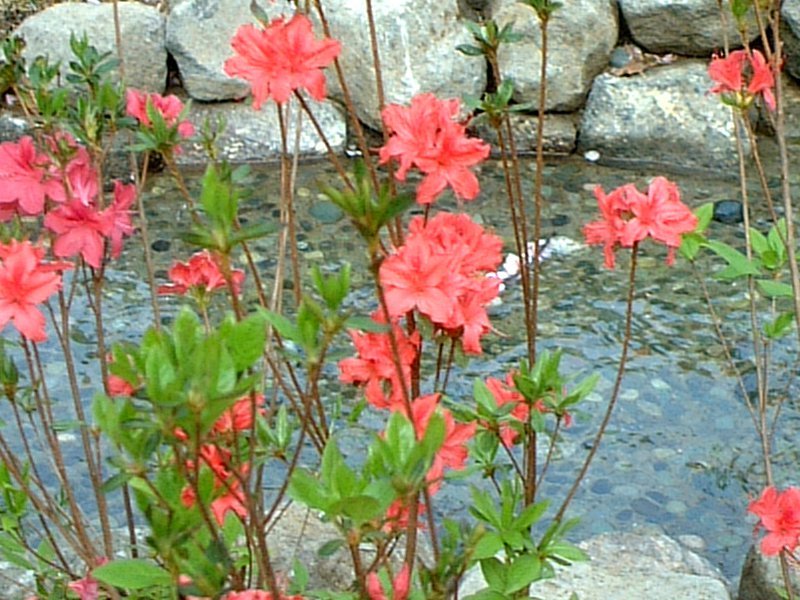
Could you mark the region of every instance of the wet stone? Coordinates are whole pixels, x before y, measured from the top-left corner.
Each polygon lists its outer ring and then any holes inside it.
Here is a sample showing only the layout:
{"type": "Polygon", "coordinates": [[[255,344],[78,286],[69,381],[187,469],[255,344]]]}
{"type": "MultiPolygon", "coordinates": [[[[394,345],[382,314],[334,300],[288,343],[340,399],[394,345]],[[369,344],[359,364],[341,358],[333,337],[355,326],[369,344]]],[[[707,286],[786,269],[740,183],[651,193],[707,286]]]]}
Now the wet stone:
{"type": "Polygon", "coordinates": [[[156,252],[165,252],[169,250],[171,246],[171,242],[168,240],[156,240],[152,243],[151,248],[156,252]]]}
{"type": "Polygon", "coordinates": [[[663,516],[663,509],[658,504],[647,498],[638,498],[631,501],[631,507],[636,513],[649,519],[657,520],[663,516]]]}
{"type": "Polygon", "coordinates": [[[613,487],[611,483],[608,479],[600,479],[593,483],[590,488],[593,493],[600,494],[606,494],[610,492],[613,487]]]}
{"type": "Polygon", "coordinates": [[[324,224],[332,224],[337,222],[343,218],[343,211],[336,205],[329,201],[318,201],[313,204],[309,210],[309,213],[320,222],[324,224]]]}
{"type": "Polygon", "coordinates": [[[742,206],[741,202],[734,200],[721,200],[714,203],[713,219],[718,222],[729,224],[737,224],[742,222],[743,218],[742,206]]]}
{"type": "Polygon", "coordinates": [[[569,215],[558,214],[550,219],[550,224],[555,227],[561,227],[569,224],[570,220],[569,215]]]}

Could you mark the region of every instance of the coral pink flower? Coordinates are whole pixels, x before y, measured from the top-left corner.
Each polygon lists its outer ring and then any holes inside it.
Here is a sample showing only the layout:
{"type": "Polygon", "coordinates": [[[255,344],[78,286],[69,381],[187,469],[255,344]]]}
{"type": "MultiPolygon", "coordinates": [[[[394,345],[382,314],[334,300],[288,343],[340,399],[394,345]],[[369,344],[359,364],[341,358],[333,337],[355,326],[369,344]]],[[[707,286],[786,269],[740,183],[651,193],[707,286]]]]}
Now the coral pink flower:
{"type": "MultiPolygon", "coordinates": [[[[214,444],[203,444],[200,449],[199,457],[202,465],[207,466],[214,474],[214,489],[223,492],[211,502],[210,507],[213,514],[218,523],[222,525],[228,512],[231,511],[242,518],[247,515],[247,509],[244,503],[245,499],[240,487],[240,482],[231,469],[231,451],[214,444]]],[[[187,485],[181,493],[181,500],[185,507],[191,508],[197,500],[194,489],[187,485]]],[[[243,465],[238,471],[242,477],[248,472],[248,465],[243,465]]],[[[186,465],[187,469],[191,470],[195,468],[194,461],[190,460],[186,465]]],[[[177,430],[175,435],[179,439],[185,437],[185,432],[177,430]]]]}
{"type": "Polygon", "coordinates": [[[69,264],[57,263],[46,264],[41,262],[45,252],[43,248],[33,246],[29,241],[21,242],[12,239],[8,245],[0,245],[0,329],[11,321],[22,336],[31,341],[40,342],[46,339],[44,314],[36,307],[61,288],[61,276],[58,271],[69,268],[69,264]]]}
{"type": "Polygon", "coordinates": [[[168,127],[177,127],[177,132],[181,137],[186,138],[193,136],[196,130],[189,120],[178,121],[184,108],[184,104],[175,95],[162,96],[156,93],[146,93],[129,87],[126,96],[126,110],[129,115],[135,118],[146,127],[150,128],[151,124],[147,109],[149,104],[153,109],[160,114],[168,127]]]}
{"type": "MultiPolygon", "coordinates": [[[[508,373],[504,381],[491,377],[485,381],[487,387],[494,397],[498,408],[508,404],[514,404],[514,408],[510,411],[510,416],[522,423],[527,422],[530,413],[530,409],[523,395],[515,389],[513,379],[514,373],[508,373]]],[[[501,423],[500,428],[499,435],[502,442],[506,447],[510,447],[517,439],[519,435],[518,431],[509,423],[501,423]]]]}
{"type": "MultiPolygon", "coordinates": [[[[365,386],[365,397],[370,404],[377,408],[391,408],[403,403],[403,386],[409,387],[411,374],[411,366],[416,358],[420,343],[420,332],[414,332],[410,337],[395,323],[393,329],[403,373],[402,382],[395,369],[390,340],[388,333],[363,332],[351,330],[350,335],[359,357],[343,359],[339,362],[340,380],[346,383],[365,386]]],[[[372,316],[377,323],[382,321],[372,316]]]]}
{"type": "Polygon", "coordinates": [[[783,550],[793,552],[800,541],[800,489],[791,486],[783,492],[779,492],[771,486],[764,489],[760,498],[749,505],[748,512],[756,515],[760,519],[758,527],[764,527],[768,534],[761,540],[761,552],[766,556],[778,555],[783,550]]]}
{"type": "Polygon", "coordinates": [[[254,421],[254,413],[253,408],[255,404],[255,413],[264,415],[265,411],[263,407],[265,400],[263,394],[256,394],[254,403],[248,395],[240,399],[220,416],[212,427],[212,432],[216,434],[224,434],[236,431],[246,431],[251,429],[254,421]]]}
{"type": "Polygon", "coordinates": [[[405,244],[395,253],[386,258],[381,265],[379,273],[381,284],[384,288],[387,306],[392,317],[399,317],[412,310],[417,309],[433,321],[443,323],[449,319],[455,309],[455,300],[452,295],[452,290],[458,286],[453,267],[452,257],[435,253],[429,241],[420,235],[408,239],[405,244]]]}
{"type": "Polygon", "coordinates": [[[488,157],[491,147],[480,139],[466,137],[466,126],[455,121],[459,116],[460,104],[458,99],[440,100],[430,93],[414,96],[409,107],[392,104],[383,109],[382,118],[391,135],[387,144],[380,149],[380,163],[385,163],[393,158],[399,160],[400,166],[396,174],[397,180],[404,181],[408,170],[413,166],[419,169],[425,176],[417,189],[417,203],[430,205],[448,185],[459,199],[472,200],[479,194],[479,184],[477,178],[469,169],[488,157]]]}
{"type": "Polygon", "coordinates": [[[78,199],[60,206],[46,215],[44,221],[44,226],[57,234],[53,247],[53,252],[57,257],[66,258],[81,255],[87,264],[95,268],[101,268],[105,249],[105,238],[111,235],[114,230],[114,223],[105,211],[99,212],[91,205],[87,205],[78,199]]]}
{"type": "Polygon", "coordinates": [[[46,197],[57,198],[64,194],[59,181],[49,176],[48,172],[49,160],[46,155],[37,153],[31,136],[24,136],[16,142],[7,142],[0,144],[0,221],[7,221],[16,214],[29,215],[40,215],[44,209],[46,197]]]}
{"type": "Polygon", "coordinates": [[[302,14],[295,14],[291,19],[277,18],[263,29],[250,24],[239,27],[231,42],[236,55],[225,62],[224,69],[229,76],[242,78],[250,83],[254,100],[253,106],[257,109],[271,97],[278,104],[284,104],[295,90],[304,89],[316,100],[321,101],[326,97],[326,84],[323,69],[333,62],[341,52],[341,44],[334,39],[315,40],[310,20],[302,14]]]}
{"type": "MultiPolygon", "coordinates": [[[[438,410],[444,419],[445,423],[445,438],[443,444],[437,452],[432,465],[425,479],[430,483],[429,490],[433,493],[438,490],[444,475],[445,468],[460,470],[464,468],[468,455],[467,442],[473,438],[476,430],[476,423],[467,424],[457,423],[450,411],[439,406],[440,394],[436,393],[417,398],[412,401],[410,419],[414,425],[418,439],[422,439],[433,414],[438,410]]],[[[395,408],[405,413],[401,404],[395,408]]]]}
{"type": "MultiPolygon", "coordinates": [[[[226,286],[226,282],[215,257],[207,249],[194,254],[187,263],[176,262],[168,272],[168,276],[172,283],[158,287],[158,294],[170,294],[183,295],[187,293],[197,293],[206,294],[226,286]]],[[[238,295],[244,277],[244,272],[235,268],[232,272],[232,278],[235,290],[238,295]]]]}
{"type": "Polygon", "coordinates": [[[135,231],[131,219],[131,214],[130,209],[136,198],[137,191],[135,185],[131,184],[129,185],[123,184],[119,181],[114,181],[114,202],[104,211],[106,219],[111,223],[111,231],[109,237],[111,254],[112,258],[118,258],[121,253],[123,237],[128,237],[135,231]]]}
{"type": "MultiPolygon", "coordinates": [[[[400,572],[397,574],[392,583],[392,600],[406,600],[408,596],[410,585],[410,570],[408,564],[404,564],[400,572]]],[[[366,582],[366,590],[370,600],[389,600],[385,592],[378,576],[375,572],[371,572],[367,575],[366,582]]]]}
{"type": "Polygon", "coordinates": [[[674,262],[674,250],[680,246],[683,234],[693,231],[697,225],[697,219],[686,205],[681,202],[677,185],[663,177],[658,176],[649,184],[647,198],[637,196],[636,201],[630,203],[630,210],[633,216],[626,223],[620,239],[621,244],[626,247],[630,247],[636,242],[644,240],[648,236],[665,244],[669,250],[667,264],[674,262]]]}
{"type": "Polygon", "coordinates": [[[499,282],[485,275],[497,269],[502,260],[502,240],[497,236],[488,233],[466,215],[439,213],[426,223],[422,217],[412,219],[405,245],[384,260],[381,266],[380,275],[390,313],[394,317],[399,317],[411,310],[417,310],[452,337],[461,339],[463,349],[466,353],[481,354],[480,338],[491,330],[486,308],[499,293],[499,282]]]}
{"type": "Polygon", "coordinates": [[[623,186],[606,195],[599,186],[594,190],[603,219],[585,225],[583,231],[588,245],[604,244],[605,266],[613,270],[615,264],[614,251],[618,246],[629,247],[650,237],[654,240],[665,244],[668,248],[667,264],[674,263],[674,250],[680,246],[682,235],[693,231],[697,225],[697,219],[688,207],[681,202],[677,185],[662,177],[656,177],[649,186],[647,195],[642,194],[631,183],[623,186]]]}
{"type": "Polygon", "coordinates": [[[740,108],[747,108],[757,94],[761,94],[767,107],[774,112],[776,105],[773,90],[775,83],[774,75],[763,54],[758,50],[753,50],[750,54],[745,50],[737,50],[723,58],[715,55],[708,68],[709,77],[716,83],[710,92],[721,94],[731,104],[740,108]],[[749,82],[745,84],[745,70],[749,75],[749,82]]]}

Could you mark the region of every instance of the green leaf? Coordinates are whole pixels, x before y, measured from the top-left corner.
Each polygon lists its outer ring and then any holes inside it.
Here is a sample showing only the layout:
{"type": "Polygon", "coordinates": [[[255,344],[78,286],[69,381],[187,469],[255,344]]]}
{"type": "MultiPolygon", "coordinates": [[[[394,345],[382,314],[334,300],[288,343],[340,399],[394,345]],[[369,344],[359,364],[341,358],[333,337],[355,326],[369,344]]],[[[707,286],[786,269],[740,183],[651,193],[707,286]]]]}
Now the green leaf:
{"type": "Polygon", "coordinates": [[[345,327],[348,329],[352,329],[370,333],[386,333],[389,329],[388,325],[383,323],[379,323],[370,317],[362,316],[354,316],[348,318],[345,323],[345,327]]]}
{"type": "Polygon", "coordinates": [[[92,570],[92,576],[102,583],[127,590],[136,590],[156,586],[167,586],[172,584],[172,578],[169,572],[149,560],[139,559],[119,559],[98,567],[92,570]]]}
{"type": "Polygon", "coordinates": [[[262,356],[266,342],[265,319],[263,314],[253,314],[240,321],[232,324],[225,324],[220,328],[220,332],[226,341],[226,345],[233,361],[236,371],[240,372],[251,366],[262,356]]]}
{"type": "Polygon", "coordinates": [[[329,508],[334,500],[330,492],[321,485],[319,480],[314,477],[306,469],[296,469],[292,475],[288,490],[289,495],[295,500],[311,508],[327,512],[329,508]]]}
{"type": "Polygon", "coordinates": [[[558,557],[567,561],[573,562],[580,561],[588,561],[589,559],[587,554],[577,547],[564,541],[563,541],[553,543],[548,546],[548,555],[554,557],[558,557]]]}
{"type": "Polygon", "coordinates": [[[753,250],[761,257],[769,248],[769,243],[766,236],[756,229],[752,227],[749,229],[750,237],[750,242],[753,250]]]}
{"type": "Polygon", "coordinates": [[[461,44],[456,46],[456,50],[461,53],[468,56],[483,56],[484,54],[483,50],[477,46],[466,44],[461,44]]]}
{"type": "Polygon", "coordinates": [[[506,592],[511,593],[521,590],[533,582],[541,579],[542,569],[541,561],[536,554],[524,554],[514,559],[507,571],[507,583],[506,592]]]}
{"type": "Polygon", "coordinates": [[[550,502],[549,500],[545,500],[532,504],[528,505],[516,518],[513,523],[512,528],[519,530],[524,530],[529,528],[543,516],[549,506],[550,502]]]}
{"type": "Polygon", "coordinates": [[[291,340],[299,343],[299,332],[296,326],[284,316],[278,313],[261,309],[259,313],[266,318],[267,322],[271,324],[284,339],[291,340]]]}
{"type": "Polygon", "coordinates": [[[473,553],[473,558],[477,560],[487,559],[494,556],[503,549],[503,542],[498,534],[493,531],[482,536],[475,546],[473,553]]]}
{"type": "Polygon", "coordinates": [[[492,591],[506,592],[506,581],[507,577],[505,564],[495,557],[492,557],[487,559],[480,561],[481,570],[484,577],[492,591]]]}
{"type": "Polygon", "coordinates": [[[768,298],[793,298],[794,294],[792,286],[789,284],[777,281],[769,280],[757,280],[756,282],[760,292],[768,298]]]}
{"type": "Polygon", "coordinates": [[[756,265],[743,254],[727,244],[714,240],[705,243],[704,245],[709,248],[728,263],[728,267],[715,275],[721,279],[733,279],[749,275],[759,275],[760,272],[756,265]]]}
{"type": "Polygon", "coordinates": [[[317,553],[320,557],[327,558],[333,556],[336,552],[345,547],[345,541],[340,538],[336,538],[326,542],[318,549],[317,553]]]}
{"type": "Polygon", "coordinates": [[[773,322],[766,322],[763,327],[765,336],[771,339],[775,340],[780,338],[787,334],[790,330],[795,321],[794,312],[781,313],[773,322]]]}

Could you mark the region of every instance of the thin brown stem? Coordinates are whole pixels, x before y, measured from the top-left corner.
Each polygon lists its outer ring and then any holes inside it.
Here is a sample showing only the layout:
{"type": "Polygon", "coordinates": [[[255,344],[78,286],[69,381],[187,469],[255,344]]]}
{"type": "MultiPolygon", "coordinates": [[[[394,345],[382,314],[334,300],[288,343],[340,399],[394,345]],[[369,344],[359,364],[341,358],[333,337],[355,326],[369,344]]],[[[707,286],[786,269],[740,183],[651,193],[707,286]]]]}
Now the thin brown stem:
{"type": "Polygon", "coordinates": [[[561,521],[566,511],[580,486],[599,447],[618,399],[625,370],[631,337],[631,330],[633,311],[633,304],[635,296],[635,282],[638,248],[638,243],[634,243],[631,251],[631,255],[626,306],[626,314],[622,345],[622,349],[615,380],[608,406],[588,454],[573,484],[555,516],[555,521],[561,521]]]}

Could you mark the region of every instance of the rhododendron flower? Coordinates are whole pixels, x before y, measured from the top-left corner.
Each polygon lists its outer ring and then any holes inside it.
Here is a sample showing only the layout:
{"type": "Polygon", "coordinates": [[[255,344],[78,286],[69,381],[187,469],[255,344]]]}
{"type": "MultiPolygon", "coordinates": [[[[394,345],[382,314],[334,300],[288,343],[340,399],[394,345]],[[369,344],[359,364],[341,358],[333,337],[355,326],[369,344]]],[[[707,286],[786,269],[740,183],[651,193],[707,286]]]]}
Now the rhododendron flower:
{"type": "Polygon", "coordinates": [[[31,341],[40,342],[46,339],[44,314],[36,307],[59,290],[62,282],[60,271],[71,267],[62,263],[42,263],[45,251],[42,247],[33,246],[29,241],[21,242],[12,239],[8,245],[0,245],[0,329],[11,321],[22,336],[31,341]]]}
{"type": "MultiPolygon", "coordinates": [[[[402,382],[395,369],[390,341],[388,333],[366,332],[350,330],[350,335],[359,357],[343,359],[339,362],[340,380],[346,383],[365,386],[365,397],[370,404],[377,408],[390,408],[403,402],[403,385],[407,388],[410,383],[412,365],[417,356],[420,340],[419,332],[414,332],[410,337],[395,323],[393,329],[403,373],[402,382]]],[[[381,320],[373,315],[373,319],[380,324],[381,320]]]]}
{"type": "MultiPolygon", "coordinates": [[[[468,455],[467,442],[473,438],[476,428],[476,423],[463,424],[456,422],[451,412],[438,404],[442,395],[435,393],[414,399],[411,404],[411,415],[406,414],[413,423],[418,439],[423,439],[432,415],[438,410],[445,421],[445,439],[435,456],[430,469],[426,476],[426,480],[430,483],[429,490],[433,493],[438,490],[444,475],[445,468],[460,470],[464,468],[468,455]]],[[[397,405],[394,409],[406,412],[402,405],[397,405]]]]}
{"type": "Polygon", "coordinates": [[[114,223],[108,218],[108,214],[96,210],[93,206],[85,204],[78,199],[60,206],[46,215],[44,221],[45,227],[58,234],[53,245],[53,253],[57,256],[63,258],[72,257],[80,254],[89,266],[96,268],[101,268],[105,249],[105,237],[112,235],[114,223]]]}
{"type": "Polygon", "coordinates": [[[178,121],[184,108],[183,102],[177,97],[173,95],[163,96],[156,93],[146,93],[129,87],[126,94],[126,110],[129,115],[135,118],[146,127],[150,127],[151,123],[148,113],[148,104],[154,110],[159,113],[168,127],[177,127],[177,132],[181,137],[186,138],[193,136],[196,130],[189,120],[178,121]]]}
{"type": "MultiPolygon", "coordinates": [[[[487,387],[492,394],[498,407],[513,403],[514,407],[509,414],[514,419],[522,423],[527,422],[530,412],[530,408],[526,402],[524,396],[516,390],[513,379],[514,373],[507,373],[505,381],[492,377],[487,378],[485,382],[487,387]]],[[[499,436],[504,446],[509,447],[516,441],[519,436],[519,432],[508,422],[500,423],[499,432],[499,436]]]]}
{"type": "Polygon", "coordinates": [[[449,320],[455,308],[455,299],[452,295],[452,291],[459,286],[454,269],[454,262],[450,256],[435,253],[428,240],[421,236],[408,238],[405,244],[382,262],[379,273],[390,315],[395,318],[416,309],[435,322],[443,323],[449,320]]]}
{"type": "Polygon", "coordinates": [[[747,510],[760,518],[757,528],[762,527],[768,532],[761,542],[761,552],[766,556],[774,556],[785,550],[793,553],[800,540],[800,489],[791,486],[783,492],[779,492],[771,486],[764,489],[759,499],[751,503],[747,510]]]}
{"type": "Polygon", "coordinates": [[[304,89],[317,101],[325,100],[326,84],[323,69],[333,62],[341,52],[341,44],[333,39],[315,40],[311,22],[306,16],[298,13],[287,21],[283,17],[273,20],[264,29],[248,24],[240,27],[231,42],[236,55],[225,62],[224,69],[229,76],[242,78],[250,83],[254,100],[253,106],[257,110],[269,97],[279,104],[284,104],[295,90],[304,89]]]}
{"type": "Polygon", "coordinates": [[[614,253],[618,246],[631,247],[649,237],[668,246],[667,264],[674,263],[674,251],[680,246],[682,235],[694,231],[697,225],[697,219],[688,207],[681,202],[677,185],[662,177],[656,177],[650,184],[646,195],[641,193],[631,184],[625,185],[606,195],[600,186],[595,189],[595,193],[601,213],[602,219],[588,224],[582,229],[589,245],[604,244],[605,264],[607,268],[613,269],[615,264],[614,253]]]}
{"type": "MultiPolygon", "coordinates": [[[[172,283],[158,287],[158,294],[173,294],[182,295],[189,293],[203,295],[226,286],[225,279],[213,254],[207,250],[203,250],[194,254],[187,263],[175,262],[169,271],[168,276],[172,283]]],[[[238,295],[244,277],[244,271],[235,268],[231,275],[235,290],[238,295]]]]}
{"type": "Polygon", "coordinates": [[[451,186],[457,198],[468,200],[474,199],[479,194],[479,184],[476,176],[469,169],[489,157],[490,146],[478,138],[466,137],[466,126],[456,121],[460,111],[459,99],[440,100],[431,93],[417,95],[413,98],[409,107],[393,104],[386,106],[382,112],[382,118],[391,135],[387,143],[380,150],[380,163],[385,163],[394,158],[401,164],[395,175],[398,180],[404,181],[409,168],[416,167],[425,175],[417,190],[417,203],[430,205],[447,186],[451,186]]]}
{"type": "Polygon", "coordinates": [[[254,420],[254,405],[256,414],[264,414],[265,410],[263,407],[265,400],[263,394],[256,394],[254,402],[249,395],[240,399],[220,416],[212,427],[212,433],[217,434],[224,434],[236,431],[246,431],[252,428],[254,420]]]}
{"type": "Polygon", "coordinates": [[[398,318],[413,310],[418,311],[451,337],[460,339],[464,353],[481,354],[480,338],[491,330],[486,308],[499,294],[499,280],[487,277],[488,272],[494,272],[502,261],[502,240],[497,236],[488,233],[466,215],[439,213],[426,223],[422,217],[412,218],[405,244],[383,261],[379,273],[390,315],[398,318]]]}
{"type": "MultiPolygon", "coordinates": [[[[228,512],[231,511],[242,518],[247,515],[244,495],[240,488],[240,481],[231,469],[231,451],[214,444],[203,444],[200,449],[199,457],[202,465],[208,466],[214,474],[214,489],[223,492],[211,502],[210,507],[213,514],[218,523],[222,525],[228,512]]],[[[188,485],[181,492],[181,501],[185,507],[191,508],[196,501],[195,489],[188,485]]],[[[244,476],[249,469],[249,465],[244,465],[238,469],[240,476],[244,476]]],[[[194,461],[190,460],[186,462],[186,469],[191,470],[195,468],[194,461]]],[[[178,430],[175,435],[179,439],[186,437],[185,432],[178,430]]]]}
{"type": "MultiPolygon", "coordinates": [[[[410,570],[408,564],[404,563],[403,567],[395,577],[392,583],[392,600],[406,600],[410,587],[410,570]]],[[[374,572],[370,572],[367,576],[366,581],[366,590],[370,600],[389,600],[385,592],[378,575],[374,572]]]]}
{"type": "Polygon", "coordinates": [[[737,50],[723,58],[715,55],[708,68],[709,77],[717,84],[710,91],[720,94],[726,99],[728,103],[739,108],[747,108],[756,96],[761,94],[767,107],[774,111],[776,107],[776,103],[773,91],[775,84],[775,79],[771,68],[764,56],[759,50],[737,50]],[[749,81],[745,82],[745,71],[747,71],[749,81]]]}
{"type": "Polygon", "coordinates": [[[42,214],[46,197],[57,199],[63,196],[63,190],[59,180],[51,176],[48,170],[50,162],[47,155],[38,153],[30,136],[24,136],[16,142],[7,142],[0,144],[0,221],[8,221],[16,214],[29,216],[42,214]]]}
{"type": "Polygon", "coordinates": [[[132,184],[125,185],[119,181],[114,181],[114,202],[105,211],[105,216],[111,225],[111,231],[109,237],[111,258],[118,258],[121,253],[123,238],[133,234],[134,228],[131,219],[131,206],[135,202],[137,193],[136,186],[132,184]]]}

